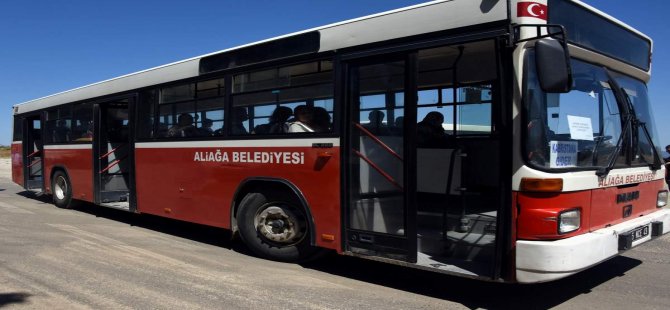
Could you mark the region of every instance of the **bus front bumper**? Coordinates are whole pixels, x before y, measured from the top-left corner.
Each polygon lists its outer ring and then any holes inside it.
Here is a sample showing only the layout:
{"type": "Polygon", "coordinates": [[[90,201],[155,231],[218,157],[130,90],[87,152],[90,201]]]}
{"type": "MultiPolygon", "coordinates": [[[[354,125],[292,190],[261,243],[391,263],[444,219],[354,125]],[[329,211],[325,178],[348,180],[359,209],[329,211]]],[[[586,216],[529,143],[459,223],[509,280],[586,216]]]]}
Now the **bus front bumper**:
{"type": "Polygon", "coordinates": [[[545,282],[559,279],[579,272],[621,253],[626,250],[670,232],[670,209],[661,209],[656,212],[609,227],[566,239],[553,241],[535,241],[517,240],[516,245],[516,277],[518,282],[525,283],[545,282]],[[645,232],[649,233],[645,237],[639,237],[645,232]],[[634,237],[639,238],[633,242],[634,237]]]}

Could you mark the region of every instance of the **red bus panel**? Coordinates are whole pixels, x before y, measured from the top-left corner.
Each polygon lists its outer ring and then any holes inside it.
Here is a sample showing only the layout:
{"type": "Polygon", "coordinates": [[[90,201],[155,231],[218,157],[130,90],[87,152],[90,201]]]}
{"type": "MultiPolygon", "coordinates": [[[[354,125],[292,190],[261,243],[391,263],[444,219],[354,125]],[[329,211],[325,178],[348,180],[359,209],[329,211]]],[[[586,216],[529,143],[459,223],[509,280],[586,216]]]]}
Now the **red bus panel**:
{"type": "Polygon", "coordinates": [[[54,167],[60,167],[65,168],[71,183],[73,192],[71,197],[84,201],[93,202],[93,160],[92,149],[90,147],[83,149],[45,149],[44,153],[45,174],[44,172],[46,192],[51,193],[51,177],[54,167]]]}
{"type": "Polygon", "coordinates": [[[517,238],[525,240],[552,240],[565,238],[596,230],[621,223],[640,216],[646,215],[658,210],[656,204],[658,192],[663,190],[664,180],[655,180],[653,181],[623,186],[618,186],[574,192],[560,193],[540,193],[518,192],[516,205],[518,209],[517,238]],[[558,217],[559,213],[572,209],[581,209],[581,226],[577,231],[565,234],[559,235],[557,229],[558,217]]]}
{"type": "Polygon", "coordinates": [[[136,187],[138,211],[217,227],[230,228],[230,210],[235,193],[244,180],[251,178],[268,178],[281,179],[293,184],[304,197],[309,207],[315,226],[316,244],[322,247],[337,249],[340,241],[340,156],[338,147],[325,149],[306,147],[231,147],[145,148],[137,147],[136,152],[136,187]],[[322,234],[335,236],[335,240],[327,240],[320,238],[322,234]]]}
{"type": "Polygon", "coordinates": [[[591,190],[584,191],[563,193],[546,193],[518,192],[517,201],[519,210],[517,226],[517,235],[518,239],[529,240],[548,240],[561,239],[577,235],[588,231],[589,223],[589,216],[591,205],[591,190]],[[580,209],[582,214],[580,227],[577,231],[561,235],[558,234],[558,216],[561,211],[569,210],[571,209],[580,209]]]}
{"type": "Polygon", "coordinates": [[[663,190],[664,180],[656,180],[648,182],[636,184],[632,186],[611,187],[598,189],[594,189],[592,195],[593,206],[591,210],[590,230],[596,230],[602,228],[608,225],[613,225],[656,211],[657,196],[659,191],[663,190]],[[628,216],[624,217],[624,207],[632,207],[631,212],[628,216]]]}

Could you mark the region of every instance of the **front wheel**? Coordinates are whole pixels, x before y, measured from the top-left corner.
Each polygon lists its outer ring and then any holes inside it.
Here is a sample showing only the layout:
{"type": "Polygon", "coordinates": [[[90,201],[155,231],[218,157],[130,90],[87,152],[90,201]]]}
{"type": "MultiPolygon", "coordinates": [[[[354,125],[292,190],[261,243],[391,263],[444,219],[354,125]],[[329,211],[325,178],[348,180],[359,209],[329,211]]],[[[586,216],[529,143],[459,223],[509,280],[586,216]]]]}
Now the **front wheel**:
{"type": "Polygon", "coordinates": [[[237,218],[240,235],[245,244],[256,254],[262,257],[274,260],[288,262],[301,262],[313,257],[320,250],[310,245],[310,228],[305,213],[296,200],[292,196],[279,193],[249,193],[241,200],[237,218]]]}
{"type": "Polygon", "coordinates": [[[72,189],[70,181],[68,177],[64,172],[59,170],[55,172],[51,182],[52,196],[53,202],[57,207],[62,208],[69,209],[73,207],[72,193],[72,189]]]}

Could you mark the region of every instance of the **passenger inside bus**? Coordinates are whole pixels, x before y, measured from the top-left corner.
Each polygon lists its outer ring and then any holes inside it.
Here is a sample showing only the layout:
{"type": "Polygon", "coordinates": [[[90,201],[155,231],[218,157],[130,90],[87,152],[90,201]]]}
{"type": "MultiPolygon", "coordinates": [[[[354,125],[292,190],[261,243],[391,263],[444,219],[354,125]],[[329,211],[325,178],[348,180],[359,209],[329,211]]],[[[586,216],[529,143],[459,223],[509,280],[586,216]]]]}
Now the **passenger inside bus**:
{"type": "Polygon", "coordinates": [[[390,134],[389,128],[383,122],[385,115],[381,110],[373,110],[369,112],[368,117],[369,123],[362,125],[370,132],[375,135],[386,135],[390,134]]]}
{"type": "Polygon", "coordinates": [[[57,125],[54,131],[53,132],[53,141],[56,142],[67,142],[71,139],[69,139],[69,135],[70,131],[65,120],[62,119],[57,121],[57,125]]]}
{"type": "Polygon", "coordinates": [[[395,135],[402,135],[404,130],[404,116],[400,116],[396,118],[394,123],[395,125],[396,126],[392,128],[392,133],[395,135]]]}
{"type": "Polygon", "coordinates": [[[288,128],[288,132],[292,133],[309,132],[315,132],[313,123],[314,119],[314,109],[305,105],[301,105],[296,107],[294,112],[295,116],[294,121],[290,122],[288,128]]]}
{"type": "Polygon", "coordinates": [[[254,128],[254,134],[275,134],[284,133],[288,132],[288,128],[287,121],[293,113],[292,109],[284,106],[280,106],[275,109],[270,117],[269,123],[259,125],[254,128]]]}
{"type": "Polygon", "coordinates": [[[193,117],[187,113],[183,113],[179,115],[177,124],[169,129],[167,135],[169,137],[188,137],[196,135],[196,130],[193,124],[193,117]]]}
{"type": "Polygon", "coordinates": [[[93,123],[92,121],[88,121],[86,125],[78,126],[77,126],[76,130],[73,130],[73,134],[75,138],[74,142],[75,141],[92,141],[93,133],[93,123]]]}
{"type": "Polygon", "coordinates": [[[235,107],[233,111],[233,115],[231,131],[233,135],[245,135],[249,133],[243,123],[249,119],[248,112],[246,107],[235,107]]]}
{"type": "Polygon", "coordinates": [[[199,128],[198,129],[198,135],[201,136],[209,136],[213,135],[213,131],[212,127],[213,125],[213,121],[210,119],[205,118],[202,122],[202,126],[199,128]]]}
{"type": "Polygon", "coordinates": [[[314,107],[314,116],[313,129],[317,132],[330,132],[332,128],[331,127],[331,119],[330,115],[325,108],[321,107],[314,107]]]}
{"type": "Polygon", "coordinates": [[[440,112],[432,111],[427,114],[422,121],[417,124],[417,146],[425,148],[440,148],[446,146],[448,137],[442,125],[444,121],[444,116],[440,112]]]}

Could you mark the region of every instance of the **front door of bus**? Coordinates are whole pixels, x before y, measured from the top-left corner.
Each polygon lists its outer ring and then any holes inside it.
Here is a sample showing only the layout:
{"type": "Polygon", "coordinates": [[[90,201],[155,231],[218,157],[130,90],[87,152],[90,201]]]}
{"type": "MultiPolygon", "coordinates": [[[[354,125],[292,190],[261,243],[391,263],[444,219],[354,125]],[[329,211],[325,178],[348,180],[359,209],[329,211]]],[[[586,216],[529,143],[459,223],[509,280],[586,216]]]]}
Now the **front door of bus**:
{"type": "Polygon", "coordinates": [[[413,117],[405,111],[406,96],[409,92],[408,64],[412,64],[405,55],[391,58],[357,61],[349,64],[347,102],[346,106],[349,108],[347,177],[348,191],[348,206],[345,212],[345,221],[347,244],[347,250],[357,254],[377,256],[416,263],[417,252],[416,225],[416,211],[409,201],[412,197],[414,183],[407,177],[413,148],[407,146],[406,132],[413,129],[403,126],[405,117],[413,117]]]}
{"type": "Polygon", "coordinates": [[[44,165],[43,160],[44,156],[43,152],[42,123],[40,115],[35,115],[37,116],[27,117],[24,121],[23,127],[24,133],[23,155],[24,173],[24,187],[31,191],[40,193],[44,191],[43,169],[44,165]]]}
{"type": "Polygon", "coordinates": [[[498,214],[507,198],[501,189],[510,184],[501,177],[502,162],[512,162],[501,150],[502,109],[498,63],[498,42],[488,39],[461,44],[437,45],[405,53],[396,57],[378,56],[345,62],[347,96],[345,105],[348,111],[346,164],[348,199],[345,215],[346,250],[356,254],[378,256],[411,262],[425,267],[483,277],[494,276],[497,255],[502,254],[499,246],[502,223],[498,214]]]}
{"type": "Polygon", "coordinates": [[[133,130],[131,114],[134,98],[125,98],[97,104],[94,107],[94,118],[95,122],[93,146],[94,150],[94,185],[96,193],[95,198],[96,203],[104,206],[131,211],[135,211],[134,196],[134,176],[133,169],[134,165],[132,135],[133,130]]]}

